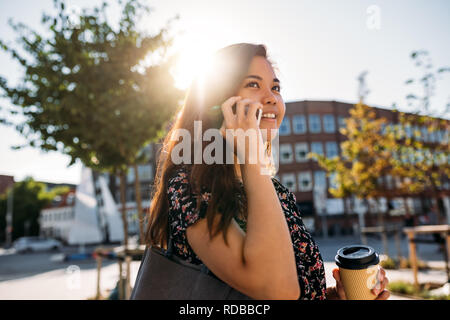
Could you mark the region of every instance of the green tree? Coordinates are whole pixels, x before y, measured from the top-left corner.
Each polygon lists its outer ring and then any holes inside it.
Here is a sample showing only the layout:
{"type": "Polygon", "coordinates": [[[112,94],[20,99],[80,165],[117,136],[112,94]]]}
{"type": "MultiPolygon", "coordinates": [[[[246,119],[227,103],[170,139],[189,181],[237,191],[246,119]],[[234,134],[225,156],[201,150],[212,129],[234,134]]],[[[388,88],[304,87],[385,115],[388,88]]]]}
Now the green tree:
{"type": "Polygon", "coordinates": [[[426,191],[430,191],[436,201],[434,211],[439,212],[438,200],[443,189],[443,184],[449,182],[450,172],[450,149],[448,132],[450,132],[450,121],[421,115],[411,114],[399,112],[399,124],[391,128],[400,146],[395,156],[393,163],[393,171],[396,176],[402,179],[401,187],[405,193],[416,194],[426,191]]]}
{"type": "Polygon", "coordinates": [[[14,113],[20,112],[27,119],[15,127],[27,138],[29,145],[49,151],[59,151],[70,156],[72,165],[78,158],[88,167],[101,171],[106,171],[120,176],[122,214],[126,247],[128,235],[125,205],[126,171],[137,163],[139,151],[151,141],[156,141],[164,135],[166,125],[173,115],[183,95],[182,91],[176,89],[170,72],[175,56],[168,56],[168,50],[174,40],[168,36],[169,24],[153,37],[137,29],[140,13],[149,12],[149,8],[134,0],[129,0],[122,4],[122,13],[118,26],[114,27],[107,20],[106,3],[91,10],[86,9],[74,19],[66,9],[64,1],[54,0],[58,12],[55,16],[43,15],[42,23],[48,27],[51,36],[46,38],[20,23],[11,25],[20,36],[19,43],[26,55],[0,41],[0,46],[22,65],[24,71],[23,84],[15,87],[9,86],[4,78],[0,78],[0,87],[15,107],[14,113]]]}
{"type": "Polygon", "coordinates": [[[48,192],[45,183],[35,181],[32,177],[28,177],[20,182],[15,183],[13,188],[12,188],[6,193],[0,196],[0,225],[1,239],[4,240],[5,236],[4,232],[6,225],[5,226],[8,194],[13,191],[13,220],[12,240],[14,240],[25,235],[30,236],[39,236],[39,219],[40,211],[52,201],[57,196],[69,192],[69,187],[57,187],[48,192]],[[27,231],[26,225],[30,226],[27,231]]]}
{"type": "MultiPolygon", "coordinates": [[[[386,123],[386,119],[382,118],[377,118],[375,111],[360,101],[350,111],[350,117],[345,119],[346,127],[339,130],[347,139],[341,143],[341,154],[332,158],[328,158],[322,155],[311,153],[310,157],[315,158],[318,162],[327,172],[328,177],[333,173],[336,188],[330,188],[329,191],[332,195],[339,198],[348,197],[353,195],[367,203],[368,199],[372,199],[379,201],[380,197],[389,197],[383,184],[379,183],[379,177],[390,173],[392,165],[392,152],[396,147],[393,133],[383,134],[383,127],[386,123]]],[[[382,212],[380,212],[378,221],[381,226],[384,222],[382,212]]]]}
{"type": "Polygon", "coordinates": [[[410,57],[413,61],[414,65],[419,69],[421,74],[418,78],[410,78],[405,81],[405,84],[410,87],[420,88],[422,92],[418,93],[416,89],[406,95],[406,99],[409,110],[409,112],[429,116],[433,115],[442,117],[449,114],[450,110],[450,102],[449,100],[443,108],[431,108],[432,104],[432,99],[436,91],[438,80],[440,80],[443,74],[450,73],[450,67],[447,66],[436,68],[433,65],[431,57],[428,51],[424,50],[416,50],[411,53],[410,57]]]}
{"type": "MultiPolygon", "coordinates": [[[[450,176],[450,150],[449,139],[450,121],[445,120],[450,111],[450,102],[440,107],[433,106],[432,100],[435,95],[439,80],[442,80],[442,75],[450,73],[450,67],[445,66],[434,68],[429,52],[425,50],[416,50],[411,53],[410,57],[420,73],[420,77],[407,79],[405,83],[411,90],[406,96],[409,113],[399,112],[398,117],[398,124],[391,128],[396,138],[402,146],[395,155],[394,168],[395,174],[401,178],[403,182],[402,187],[406,193],[418,193],[429,190],[437,201],[442,191],[442,184],[447,183],[450,176]]],[[[434,209],[439,212],[436,200],[434,209]]]]}

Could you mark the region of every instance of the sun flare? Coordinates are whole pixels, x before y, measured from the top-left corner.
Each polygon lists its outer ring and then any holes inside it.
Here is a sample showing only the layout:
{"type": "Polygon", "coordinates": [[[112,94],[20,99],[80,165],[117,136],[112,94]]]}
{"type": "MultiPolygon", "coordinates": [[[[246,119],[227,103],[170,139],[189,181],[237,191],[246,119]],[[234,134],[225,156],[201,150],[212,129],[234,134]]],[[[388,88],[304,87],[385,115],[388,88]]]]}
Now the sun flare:
{"type": "Polygon", "coordinates": [[[206,72],[212,61],[212,59],[215,49],[206,45],[204,41],[189,41],[178,49],[177,52],[178,57],[172,70],[172,74],[175,81],[175,86],[181,89],[186,89],[196,77],[206,72]]]}

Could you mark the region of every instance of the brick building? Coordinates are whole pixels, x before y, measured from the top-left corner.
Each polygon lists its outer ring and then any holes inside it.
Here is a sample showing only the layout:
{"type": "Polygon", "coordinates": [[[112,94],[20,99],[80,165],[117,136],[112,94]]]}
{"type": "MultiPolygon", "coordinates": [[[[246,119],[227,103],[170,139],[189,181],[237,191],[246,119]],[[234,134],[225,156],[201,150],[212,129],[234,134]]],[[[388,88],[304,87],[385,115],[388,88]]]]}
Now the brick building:
{"type": "MultiPolygon", "coordinates": [[[[333,182],[333,177],[327,177],[324,169],[319,166],[317,161],[307,158],[309,152],[323,154],[330,158],[340,153],[340,143],[346,139],[338,130],[345,125],[344,119],[349,116],[349,110],[355,105],[333,101],[297,101],[286,103],[286,112],[284,120],[280,128],[280,162],[277,176],[295,195],[306,226],[312,230],[321,231],[322,222],[315,210],[313,191],[317,186],[328,189],[333,182]]],[[[359,219],[352,208],[350,199],[335,199],[327,192],[326,206],[328,231],[330,235],[337,234],[347,234],[353,232],[359,219]]],[[[419,195],[401,196],[390,199],[381,199],[389,213],[386,221],[401,224],[406,211],[416,215],[426,212],[432,205],[432,198],[430,192],[424,192],[419,195]]],[[[440,131],[424,135],[424,143],[448,143],[449,131],[440,131]]],[[[385,109],[373,108],[379,118],[386,118],[389,124],[396,124],[397,113],[385,109]]],[[[380,177],[380,182],[384,183],[387,189],[395,190],[393,178],[389,176],[380,177]]],[[[376,225],[376,216],[366,214],[365,221],[367,226],[376,225]]],[[[448,181],[442,187],[441,196],[450,196],[449,185],[448,181]]],[[[438,205],[442,213],[446,212],[441,198],[438,205]]],[[[371,207],[371,213],[377,210],[371,207]]],[[[423,128],[418,128],[424,132],[423,128]]]]}
{"type": "MultiPolygon", "coordinates": [[[[340,153],[340,144],[346,137],[339,133],[339,128],[345,126],[344,118],[349,117],[349,111],[354,104],[332,101],[296,101],[286,103],[286,112],[284,120],[280,128],[280,137],[279,141],[280,149],[280,160],[277,178],[295,194],[299,208],[306,226],[311,231],[321,232],[322,222],[315,209],[313,191],[315,187],[329,188],[332,181],[316,161],[310,160],[307,156],[309,152],[321,153],[331,157],[340,153]]],[[[329,234],[348,234],[355,231],[358,223],[358,218],[354,211],[350,199],[335,199],[327,192],[326,206],[327,210],[327,222],[329,234]]],[[[419,194],[406,197],[395,197],[389,200],[383,199],[382,203],[389,212],[387,221],[401,223],[407,210],[416,216],[425,212],[432,206],[432,198],[429,192],[419,194]]],[[[138,167],[142,193],[143,209],[147,210],[150,204],[150,193],[153,182],[160,145],[156,144],[151,144],[144,149],[150,161],[138,167]]],[[[137,211],[135,202],[134,173],[130,168],[127,178],[127,189],[126,193],[129,228],[130,234],[137,234],[138,228],[137,211]]],[[[116,202],[120,206],[119,178],[110,176],[109,185],[116,202]]],[[[386,118],[389,123],[396,124],[396,114],[390,110],[378,108],[374,108],[378,117],[386,118]]],[[[439,132],[425,137],[428,142],[440,142],[444,140],[448,143],[448,132],[439,132]]],[[[385,183],[386,188],[394,190],[395,181],[389,176],[379,178],[385,183]]],[[[375,215],[366,214],[365,220],[366,226],[375,225],[377,220],[375,215]]],[[[445,183],[442,190],[442,195],[450,195],[449,184],[445,183]]],[[[439,201],[440,212],[445,212],[444,203],[439,201]]],[[[371,205],[371,212],[376,213],[376,208],[371,205]]]]}

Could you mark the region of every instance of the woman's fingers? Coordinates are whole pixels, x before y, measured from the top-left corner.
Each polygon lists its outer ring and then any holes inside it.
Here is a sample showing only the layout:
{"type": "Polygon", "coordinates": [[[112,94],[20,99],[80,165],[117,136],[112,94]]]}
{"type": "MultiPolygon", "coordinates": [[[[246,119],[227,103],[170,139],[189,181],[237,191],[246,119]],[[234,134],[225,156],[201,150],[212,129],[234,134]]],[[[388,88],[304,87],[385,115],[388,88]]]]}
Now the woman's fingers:
{"type": "Polygon", "coordinates": [[[242,99],[243,98],[239,96],[235,96],[226,100],[221,106],[224,117],[225,122],[229,123],[230,124],[234,122],[235,116],[232,109],[232,106],[236,103],[242,99]]]}
{"type": "Polygon", "coordinates": [[[250,99],[243,99],[239,96],[235,97],[231,97],[222,104],[222,109],[224,116],[225,128],[235,128],[242,127],[246,130],[249,123],[246,121],[252,120],[256,120],[256,114],[257,110],[263,108],[262,104],[254,101],[250,99]],[[236,109],[237,110],[233,111],[233,106],[236,105],[236,109]]]}
{"type": "Polygon", "coordinates": [[[386,288],[387,288],[389,281],[387,277],[386,278],[386,273],[384,269],[380,267],[380,269],[378,273],[378,279],[377,283],[373,289],[372,288],[372,293],[377,296],[386,288]]]}
{"type": "Polygon", "coordinates": [[[385,290],[379,294],[375,300],[387,300],[389,298],[390,294],[390,292],[386,290],[385,290]]]}
{"type": "Polygon", "coordinates": [[[239,101],[238,102],[236,108],[236,114],[238,122],[242,124],[246,119],[246,106],[251,104],[252,102],[252,100],[248,99],[243,99],[239,101]]]}
{"type": "MultiPolygon", "coordinates": [[[[385,275],[386,273],[384,269],[380,268],[379,277],[379,281],[380,281],[378,285],[379,289],[375,288],[372,290],[375,294],[377,296],[375,300],[386,300],[390,297],[390,293],[389,291],[384,289],[388,286],[389,281],[387,277],[385,275]]],[[[338,294],[341,299],[346,299],[345,293],[340,277],[339,269],[334,269],[333,272],[333,277],[335,278],[336,282],[336,289],[338,294]]]]}
{"type": "Polygon", "coordinates": [[[250,120],[258,118],[256,116],[256,114],[258,109],[261,109],[262,111],[263,106],[261,103],[257,102],[252,102],[254,103],[251,103],[249,108],[247,112],[247,119],[250,120]]]}
{"type": "Polygon", "coordinates": [[[339,269],[334,269],[333,272],[333,277],[335,278],[336,282],[336,290],[338,295],[341,300],[346,300],[346,296],[345,293],[340,277],[339,269]]]}

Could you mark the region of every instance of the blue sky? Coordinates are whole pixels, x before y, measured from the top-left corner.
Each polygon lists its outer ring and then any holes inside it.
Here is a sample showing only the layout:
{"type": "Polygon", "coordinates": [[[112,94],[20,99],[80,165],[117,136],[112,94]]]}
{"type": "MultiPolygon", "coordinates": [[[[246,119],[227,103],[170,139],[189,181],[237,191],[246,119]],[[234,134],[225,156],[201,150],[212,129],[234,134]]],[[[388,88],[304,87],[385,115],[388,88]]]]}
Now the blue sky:
{"type": "MultiPolygon", "coordinates": [[[[428,49],[435,67],[450,66],[450,20],[448,16],[450,1],[442,0],[427,1],[423,0],[367,1],[363,0],[257,1],[158,0],[146,2],[154,9],[150,15],[141,21],[140,28],[151,33],[164,26],[167,20],[179,13],[180,19],[173,24],[173,33],[184,30],[184,34],[177,39],[176,48],[191,57],[207,54],[229,44],[239,42],[263,43],[267,45],[269,54],[279,67],[284,101],[305,100],[335,100],[354,103],[357,98],[357,77],[363,70],[368,70],[367,82],[370,92],[366,102],[374,106],[389,108],[395,101],[404,111],[406,107],[404,96],[410,91],[404,84],[405,80],[418,74],[409,56],[413,50],[428,49]]],[[[42,181],[79,183],[81,164],[68,168],[69,158],[56,152],[46,153],[31,148],[15,151],[10,150],[11,145],[24,144],[24,140],[14,129],[0,125],[0,174],[14,175],[16,180],[21,180],[28,175],[42,181]]],[[[12,1],[0,0],[0,39],[12,42],[15,36],[7,23],[9,18],[22,22],[37,30],[44,31],[40,23],[42,11],[52,12],[53,0],[18,0],[12,1]]],[[[0,75],[6,77],[12,84],[20,81],[21,68],[7,55],[0,51],[0,75]]],[[[435,98],[432,102],[435,109],[442,107],[450,96],[450,75],[446,75],[438,85],[435,98]]],[[[102,2],[95,0],[74,0],[66,2],[69,6],[81,8],[102,2]]],[[[110,21],[115,21],[120,13],[112,0],[109,12],[110,21]]],[[[4,98],[0,102],[4,107],[9,105],[4,98]]]]}

